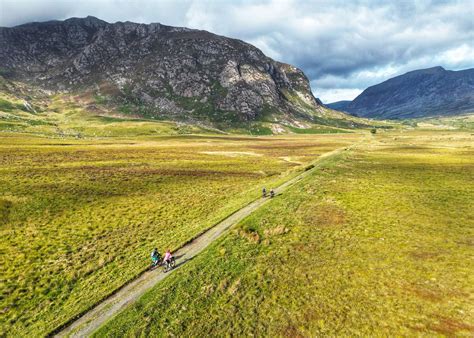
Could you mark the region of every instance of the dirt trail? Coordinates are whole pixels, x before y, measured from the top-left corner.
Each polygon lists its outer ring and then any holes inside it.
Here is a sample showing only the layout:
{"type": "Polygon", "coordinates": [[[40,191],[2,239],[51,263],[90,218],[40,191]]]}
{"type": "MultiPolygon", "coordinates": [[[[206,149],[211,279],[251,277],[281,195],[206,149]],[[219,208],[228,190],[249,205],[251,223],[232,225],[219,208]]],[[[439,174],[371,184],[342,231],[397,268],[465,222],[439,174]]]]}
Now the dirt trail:
{"type": "MultiPolygon", "coordinates": [[[[174,255],[179,258],[175,269],[165,274],[159,269],[146,272],[74,321],[56,334],[55,337],[85,337],[90,335],[102,325],[126,307],[138,300],[143,294],[174,271],[185,264],[203,250],[232,226],[236,224],[261,206],[269,201],[269,198],[256,200],[234,213],[175,252],[174,255]]],[[[306,176],[317,168],[324,160],[337,155],[349,147],[343,147],[321,155],[317,160],[312,163],[314,167],[302,173],[279,186],[275,191],[277,195],[306,176]]]]}

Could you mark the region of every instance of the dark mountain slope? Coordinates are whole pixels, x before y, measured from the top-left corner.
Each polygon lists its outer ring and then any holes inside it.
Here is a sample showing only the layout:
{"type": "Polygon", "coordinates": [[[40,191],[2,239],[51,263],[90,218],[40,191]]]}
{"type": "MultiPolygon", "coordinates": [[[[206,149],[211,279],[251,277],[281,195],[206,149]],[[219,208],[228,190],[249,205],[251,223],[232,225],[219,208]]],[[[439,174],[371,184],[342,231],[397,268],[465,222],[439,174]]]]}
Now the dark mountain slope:
{"type": "Polygon", "coordinates": [[[341,100],[343,101],[339,101],[331,103],[325,104],[328,107],[332,109],[341,111],[345,111],[346,107],[353,101],[345,100],[341,100]]]}
{"type": "Polygon", "coordinates": [[[395,77],[377,85],[368,88],[350,103],[345,106],[343,110],[359,116],[374,118],[386,118],[391,119],[425,117],[430,116],[444,116],[460,114],[468,112],[474,112],[474,68],[460,71],[448,71],[440,67],[413,71],[400,76],[395,77]]]}

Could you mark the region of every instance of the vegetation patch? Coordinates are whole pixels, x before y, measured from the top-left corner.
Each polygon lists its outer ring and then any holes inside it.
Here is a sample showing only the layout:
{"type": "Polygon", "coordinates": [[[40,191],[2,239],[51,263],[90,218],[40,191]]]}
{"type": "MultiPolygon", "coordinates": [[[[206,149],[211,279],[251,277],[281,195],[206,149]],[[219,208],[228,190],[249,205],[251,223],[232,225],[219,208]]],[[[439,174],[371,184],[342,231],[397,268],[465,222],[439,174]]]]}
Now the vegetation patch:
{"type": "Polygon", "coordinates": [[[336,133],[348,133],[351,131],[340,129],[327,127],[325,126],[318,127],[304,128],[299,128],[292,126],[286,126],[290,131],[299,134],[315,134],[336,133]]]}
{"type": "Polygon", "coordinates": [[[4,224],[8,223],[9,219],[10,212],[13,205],[13,204],[11,201],[3,199],[0,199],[0,224],[4,224]]]}
{"type": "Polygon", "coordinates": [[[6,112],[10,112],[18,110],[27,111],[23,104],[18,103],[14,103],[8,100],[1,98],[0,99],[0,111],[6,112]]]}

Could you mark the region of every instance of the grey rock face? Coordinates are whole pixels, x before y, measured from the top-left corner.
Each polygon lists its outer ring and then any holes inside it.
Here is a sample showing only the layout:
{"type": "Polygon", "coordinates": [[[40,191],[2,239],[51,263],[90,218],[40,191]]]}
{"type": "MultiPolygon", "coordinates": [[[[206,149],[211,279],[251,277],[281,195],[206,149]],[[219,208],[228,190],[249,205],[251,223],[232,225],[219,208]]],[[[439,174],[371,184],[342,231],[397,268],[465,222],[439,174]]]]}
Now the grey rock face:
{"type": "Polygon", "coordinates": [[[316,115],[320,106],[312,95],[308,80],[300,70],[292,66],[277,62],[267,57],[258,49],[242,41],[216,35],[203,31],[165,26],[157,23],[147,25],[128,22],[110,24],[92,17],[81,19],[73,18],[69,20],[27,24],[11,28],[0,28],[0,67],[8,72],[10,78],[34,84],[49,90],[73,92],[103,90],[107,92],[117,104],[130,103],[145,107],[153,114],[185,116],[189,114],[199,118],[214,120],[228,119],[238,121],[256,120],[268,107],[283,114],[305,114],[311,120],[313,112],[309,113],[307,107],[311,107],[316,115]],[[302,111],[300,104],[306,105],[306,109],[302,111]]]}
{"type": "Polygon", "coordinates": [[[365,117],[384,118],[392,119],[421,117],[443,115],[451,115],[474,112],[474,68],[460,71],[449,71],[439,67],[413,71],[388,80],[382,83],[368,88],[350,103],[344,105],[343,110],[356,115],[365,117]]]}

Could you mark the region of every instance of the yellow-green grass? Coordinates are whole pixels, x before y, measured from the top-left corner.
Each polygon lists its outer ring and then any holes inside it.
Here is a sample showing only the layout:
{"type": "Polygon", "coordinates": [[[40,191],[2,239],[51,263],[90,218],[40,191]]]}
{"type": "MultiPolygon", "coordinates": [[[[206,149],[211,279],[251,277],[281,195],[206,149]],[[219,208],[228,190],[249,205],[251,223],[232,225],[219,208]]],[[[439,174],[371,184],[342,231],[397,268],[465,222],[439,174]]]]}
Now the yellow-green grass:
{"type": "Polygon", "coordinates": [[[59,139],[4,133],[0,139],[0,241],[1,265],[0,335],[44,335],[88,308],[143,271],[149,265],[149,253],[153,247],[176,249],[232,212],[258,197],[262,186],[277,185],[301,171],[321,154],[352,143],[363,136],[355,134],[315,136],[295,136],[264,138],[208,136],[186,136],[122,139],[59,139]]]}
{"type": "Polygon", "coordinates": [[[385,336],[395,335],[410,336],[460,335],[471,336],[474,332],[474,268],[473,255],[474,233],[474,175],[474,153],[472,137],[469,133],[449,132],[415,132],[399,134],[386,133],[370,137],[372,141],[325,163],[323,167],[249,217],[191,262],[174,273],[96,333],[97,337],[150,336],[385,336]]]}
{"type": "Polygon", "coordinates": [[[210,132],[205,128],[166,121],[155,121],[151,119],[142,119],[132,116],[125,117],[115,112],[91,108],[86,109],[71,98],[62,96],[53,96],[42,110],[35,113],[28,112],[21,101],[5,94],[0,92],[0,132],[21,132],[27,134],[66,138],[71,137],[83,138],[92,137],[122,137],[185,134],[210,132]]]}
{"type": "Polygon", "coordinates": [[[443,117],[427,118],[418,120],[414,120],[418,127],[425,129],[449,129],[474,130],[474,111],[473,113],[456,116],[443,117]]]}

